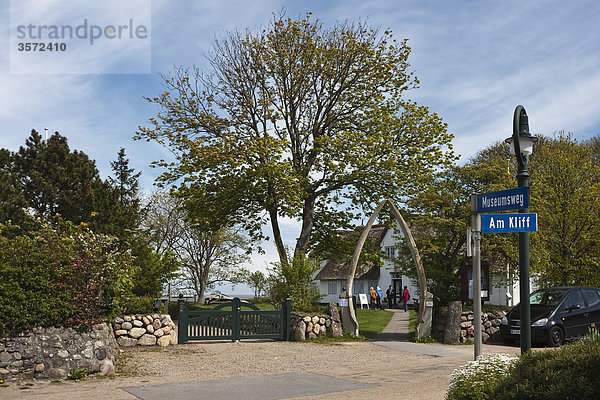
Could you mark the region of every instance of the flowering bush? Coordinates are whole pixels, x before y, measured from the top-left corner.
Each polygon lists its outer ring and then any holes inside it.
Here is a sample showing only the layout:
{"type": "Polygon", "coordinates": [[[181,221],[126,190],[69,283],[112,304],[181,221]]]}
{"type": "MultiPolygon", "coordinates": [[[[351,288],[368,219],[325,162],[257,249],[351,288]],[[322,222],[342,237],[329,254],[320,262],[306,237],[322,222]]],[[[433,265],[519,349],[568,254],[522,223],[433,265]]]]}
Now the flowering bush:
{"type": "Polygon", "coordinates": [[[518,359],[504,354],[499,354],[491,356],[479,356],[476,361],[472,361],[453,372],[451,381],[446,394],[446,399],[451,400],[463,400],[488,399],[502,380],[506,377],[512,367],[518,359]]]}
{"type": "Polygon", "coordinates": [[[65,223],[56,230],[46,227],[34,232],[11,238],[1,235],[3,226],[0,225],[0,295],[0,334],[15,333],[37,326],[61,326],[81,328],[88,327],[107,318],[118,311],[122,296],[131,290],[131,262],[129,254],[119,250],[115,238],[95,234],[84,227],[80,227],[65,223]]]}

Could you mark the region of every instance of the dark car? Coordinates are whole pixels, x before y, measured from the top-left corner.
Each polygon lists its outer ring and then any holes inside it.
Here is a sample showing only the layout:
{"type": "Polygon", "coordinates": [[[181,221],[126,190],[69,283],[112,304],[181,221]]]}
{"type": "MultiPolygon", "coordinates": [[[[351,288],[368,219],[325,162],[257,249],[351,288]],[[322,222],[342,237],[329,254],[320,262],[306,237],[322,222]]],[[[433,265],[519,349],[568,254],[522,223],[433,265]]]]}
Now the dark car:
{"type": "MultiPolygon", "coordinates": [[[[588,333],[590,328],[600,329],[600,288],[586,287],[556,287],[537,290],[530,295],[531,337],[532,343],[543,343],[554,347],[562,345],[566,340],[584,336],[588,333]]],[[[501,336],[504,342],[509,343],[520,339],[520,305],[516,305],[503,319],[500,328],[501,336]]]]}

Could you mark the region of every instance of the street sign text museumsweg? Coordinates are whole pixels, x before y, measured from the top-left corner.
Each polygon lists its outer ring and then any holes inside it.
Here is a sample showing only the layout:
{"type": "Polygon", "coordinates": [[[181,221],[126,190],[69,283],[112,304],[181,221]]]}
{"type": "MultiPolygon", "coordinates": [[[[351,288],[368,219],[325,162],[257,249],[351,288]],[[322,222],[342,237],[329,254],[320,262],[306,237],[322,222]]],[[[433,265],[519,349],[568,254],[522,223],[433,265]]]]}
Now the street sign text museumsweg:
{"type": "Polygon", "coordinates": [[[522,187],[518,188],[481,194],[478,195],[477,203],[477,213],[485,213],[497,211],[503,211],[519,209],[525,209],[529,207],[529,187],[522,187]]]}

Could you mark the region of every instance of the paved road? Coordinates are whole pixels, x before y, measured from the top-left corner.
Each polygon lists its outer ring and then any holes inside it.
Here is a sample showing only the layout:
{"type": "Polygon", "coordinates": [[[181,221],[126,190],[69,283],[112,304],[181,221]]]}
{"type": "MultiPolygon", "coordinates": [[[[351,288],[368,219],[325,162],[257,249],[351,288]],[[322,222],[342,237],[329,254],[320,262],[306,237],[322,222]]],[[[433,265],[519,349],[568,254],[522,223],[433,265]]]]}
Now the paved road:
{"type": "Polygon", "coordinates": [[[240,399],[249,400],[274,400],[322,394],[331,394],[373,387],[374,385],[353,380],[337,378],[313,373],[299,372],[238,378],[148,386],[124,387],[124,390],[140,399],[163,399],[176,400],[199,399],[224,400],[240,399]]]}

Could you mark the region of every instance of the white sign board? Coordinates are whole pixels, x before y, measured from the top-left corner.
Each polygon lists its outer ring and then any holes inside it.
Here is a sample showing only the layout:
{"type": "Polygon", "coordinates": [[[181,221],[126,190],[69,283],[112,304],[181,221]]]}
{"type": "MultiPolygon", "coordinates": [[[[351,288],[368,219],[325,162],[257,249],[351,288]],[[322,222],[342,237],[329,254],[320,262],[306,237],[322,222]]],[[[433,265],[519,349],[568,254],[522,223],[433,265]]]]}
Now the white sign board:
{"type": "Polygon", "coordinates": [[[338,303],[340,307],[348,307],[348,299],[339,299],[338,303]]]}
{"type": "Polygon", "coordinates": [[[367,295],[363,293],[360,293],[359,296],[361,308],[362,308],[363,305],[366,305],[368,309],[369,304],[368,302],[367,295]]]}

